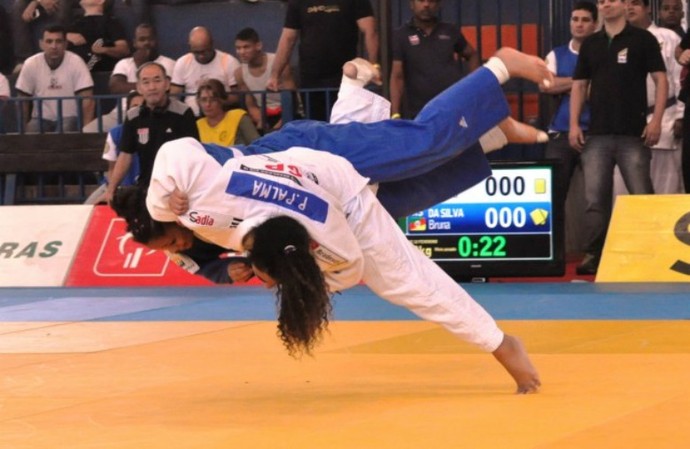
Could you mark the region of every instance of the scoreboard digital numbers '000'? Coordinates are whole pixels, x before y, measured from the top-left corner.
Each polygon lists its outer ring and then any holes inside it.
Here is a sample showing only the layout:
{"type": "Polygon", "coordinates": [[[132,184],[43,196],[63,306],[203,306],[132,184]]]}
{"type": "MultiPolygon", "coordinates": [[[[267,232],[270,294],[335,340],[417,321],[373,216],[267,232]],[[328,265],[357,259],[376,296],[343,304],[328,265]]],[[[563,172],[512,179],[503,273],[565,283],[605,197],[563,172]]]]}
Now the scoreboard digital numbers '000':
{"type": "Polygon", "coordinates": [[[405,231],[409,240],[426,255],[456,274],[471,276],[506,275],[542,275],[557,274],[561,269],[563,255],[561,210],[555,199],[563,197],[554,191],[554,166],[546,163],[520,164],[503,163],[494,165],[492,176],[468,190],[433,207],[405,218],[405,231]],[[540,263],[545,270],[539,270],[540,263]]]}

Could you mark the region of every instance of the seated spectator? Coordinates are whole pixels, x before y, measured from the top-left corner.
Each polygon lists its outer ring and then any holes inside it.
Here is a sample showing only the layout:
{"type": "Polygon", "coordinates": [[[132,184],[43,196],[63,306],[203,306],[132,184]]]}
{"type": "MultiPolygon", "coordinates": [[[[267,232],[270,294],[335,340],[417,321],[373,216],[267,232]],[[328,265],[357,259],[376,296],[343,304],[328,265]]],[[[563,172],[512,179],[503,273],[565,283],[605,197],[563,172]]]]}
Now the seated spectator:
{"type": "Polygon", "coordinates": [[[34,38],[34,33],[37,28],[41,29],[51,25],[58,25],[67,26],[72,20],[73,8],[79,4],[76,0],[15,0],[12,13],[12,41],[14,48],[14,53],[17,63],[13,73],[19,73],[22,64],[25,60],[39,51],[34,38]]]}
{"type": "Polygon", "coordinates": [[[196,97],[203,117],[196,120],[201,142],[206,143],[213,143],[225,146],[237,144],[247,145],[260,136],[247,112],[242,109],[233,109],[227,110],[228,96],[222,83],[215,79],[208,79],[200,84],[196,97]]]}
{"type": "MultiPolygon", "coordinates": [[[[185,94],[194,94],[185,96],[185,101],[192,109],[195,115],[199,116],[199,109],[195,97],[198,87],[204,80],[213,78],[221,81],[227,91],[236,88],[235,71],[240,65],[236,58],[225,52],[215,49],[212,35],[209,30],[203,27],[194,27],[189,34],[189,44],[190,52],[182,56],[176,61],[172,75],[171,95],[185,94]]],[[[234,96],[230,99],[233,103],[239,101],[234,96]]]]}
{"type": "Polygon", "coordinates": [[[66,50],[67,45],[65,28],[60,26],[52,26],[44,30],[40,45],[43,51],[27,59],[23,65],[15,85],[19,96],[48,98],[81,96],[81,123],[79,122],[78,102],[73,99],[36,102],[31,115],[28,113],[32,103],[26,100],[22,106],[27,132],[79,131],[82,124],[92,120],[94,115],[93,92],[93,80],[85,63],[75,54],[66,50]],[[61,103],[62,113],[60,118],[58,103],[61,103]]]}
{"type": "MultiPolygon", "coordinates": [[[[165,68],[168,78],[172,72],[175,62],[174,60],[165,56],[159,55],[158,48],[157,32],[153,24],[143,23],[136,27],[133,43],[134,52],[131,56],[118,61],[113,70],[109,82],[109,89],[111,94],[126,94],[136,89],[136,73],[138,68],[146,62],[157,62],[165,68]]],[[[95,120],[84,127],[83,132],[90,132],[109,131],[124,119],[124,113],[128,109],[123,98],[123,106],[121,117],[117,107],[101,117],[101,124],[99,128],[99,119],[95,120]]]]}
{"type": "Polygon", "coordinates": [[[134,49],[132,56],[118,61],[111,75],[109,86],[112,93],[123,94],[130,92],[136,88],[136,72],[139,67],[147,62],[156,62],[164,66],[168,77],[172,74],[175,63],[173,59],[159,54],[158,43],[158,38],[156,29],[152,24],[146,23],[142,23],[136,27],[132,45],[134,49]]]}
{"type": "MultiPolygon", "coordinates": [[[[235,77],[239,90],[248,91],[264,91],[273,67],[276,54],[263,51],[262,43],[257,32],[252,28],[245,28],[236,35],[235,42],[236,53],[242,66],[235,71],[235,77]]],[[[266,93],[265,117],[266,123],[262,122],[264,118],[262,114],[263,100],[264,96],[260,93],[246,96],[247,109],[252,119],[258,128],[265,131],[277,129],[282,125],[282,117],[281,96],[278,92],[266,93]]],[[[290,66],[286,65],[279,79],[279,90],[296,90],[296,86],[292,76],[290,66]]]]}
{"type": "Polygon", "coordinates": [[[129,49],[124,28],[118,19],[104,13],[105,0],[81,0],[80,3],[85,15],[69,25],[67,37],[70,44],[69,49],[77,54],[86,62],[89,69],[94,72],[99,71],[111,72],[117,61],[129,55],[129,49]]]}

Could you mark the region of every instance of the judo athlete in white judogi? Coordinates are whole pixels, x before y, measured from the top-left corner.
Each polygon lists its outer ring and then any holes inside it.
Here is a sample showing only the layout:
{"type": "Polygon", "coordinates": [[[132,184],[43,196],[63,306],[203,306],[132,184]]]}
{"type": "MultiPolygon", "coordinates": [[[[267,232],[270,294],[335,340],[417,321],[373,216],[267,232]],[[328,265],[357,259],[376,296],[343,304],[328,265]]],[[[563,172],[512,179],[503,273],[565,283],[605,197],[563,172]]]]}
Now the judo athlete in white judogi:
{"type": "MultiPolygon", "coordinates": [[[[202,239],[223,247],[243,250],[242,239],[253,227],[274,216],[283,215],[293,218],[305,227],[314,243],[313,252],[331,292],[341,291],[363,282],[384,299],[407,308],[424,319],[438,323],[463,340],[472,343],[489,352],[496,352],[507,339],[491,316],[445,273],[411,244],[368,187],[369,180],[357,173],[348,161],[332,154],[297,147],[283,152],[230,159],[222,168],[200,146],[197,152],[191,147],[164,145],[157,156],[148,198],[149,209],[156,220],[164,221],[167,217],[159,211],[168,202],[162,192],[181,189],[189,195],[190,211],[177,219],[202,239]],[[184,173],[174,167],[185,167],[184,173]]],[[[539,383],[537,374],[516,340],[508,339],[511,357],[520,354],[518,368],[507,367],[515,379],[521,392],[535,391],[539,383]]]]}
{"type": "MultiPolygon", "coordinates": [[[[510,50],[497,53],[505,58],[491,61],[488,68],[480,69],[452,88],[458,89],[469,104],[436,104],[437,111],[413,123],[389,121],[373,125],[342,125],[342,135],[331,142],[330,150],[344,142],[362,149],[354,158],[362,167],[359,174],[350,162],[338,156],[297,146],[283,152],[233,158],[221,165],[204,147],[183,139],[162,145],[157,156],[147,197],[147,207],[153,219],[162,222],[178,222],[203,239],[227,248],[242,249],[242,239],[254,226],[271,217],[284,215],[292,218],[305,227],[314,243],[313,252],[331,293],[344,290],[362,281],[381,297],[409,309],[424,319],[438,323],[460,338],[492,353],[514,378],[519,393],[535,392],[540,384],[539,377],[520,342],[500,330],[493,318],[441,269],[410,244],[369,187],[367,158],[376,157],[372,149],[394,153],[399,163],[414,176],[427,174],[469,146],[507,116],[507,107],[500,84],[511,75],[525,76],[538,82],[551,77],[542,61],[510,50]],[[175,190],[186,192],[190,209],[180,217],[169,210],[168,197],[175,190]],[[430,157],[421,155],[434,149],[439,151],[430,157]],[[391,147],[391,140],[400,144],[391,147]]],[[[376,170],[383,181],[396,181],[395,170],[376,170]]],[[[297,132],[319,133],[319,126],[297,132]]]]}

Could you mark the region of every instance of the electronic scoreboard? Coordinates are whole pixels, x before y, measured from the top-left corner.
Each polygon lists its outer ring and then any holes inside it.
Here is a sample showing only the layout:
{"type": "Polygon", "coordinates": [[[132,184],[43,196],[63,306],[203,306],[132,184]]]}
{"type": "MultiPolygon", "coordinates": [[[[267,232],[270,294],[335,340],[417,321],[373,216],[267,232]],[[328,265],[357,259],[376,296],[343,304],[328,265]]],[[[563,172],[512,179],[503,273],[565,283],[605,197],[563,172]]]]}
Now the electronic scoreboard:
{"type": "Polygon", "coordinates": [[[492,175],[481,183],[435,206],[407,217],[401,223],[409,240],[455,279],[463,281],[493,277],[528,276],[559,276],[564,274],[565,265],[564,218],[564,192],[557,191],[555,182],[560,166],[552,161],[532,162],[492,162],[492,175]]]}

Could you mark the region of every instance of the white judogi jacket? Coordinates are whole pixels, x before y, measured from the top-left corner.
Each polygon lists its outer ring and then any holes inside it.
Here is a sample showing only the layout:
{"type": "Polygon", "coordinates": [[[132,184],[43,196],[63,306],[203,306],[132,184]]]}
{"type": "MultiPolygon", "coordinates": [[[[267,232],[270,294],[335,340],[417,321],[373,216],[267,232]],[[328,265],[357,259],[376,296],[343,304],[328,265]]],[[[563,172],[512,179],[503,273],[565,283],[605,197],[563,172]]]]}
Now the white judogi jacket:
{"type": "MultiPolygon", "coordinates": [[[[675,49],[680,43],[680,37],[673,31],[653,24],[646,29],[655,36],[659,43],[662,56],[666,66],[666,73],[669,83],[668,98],[677,98],[680,91],[680,75],[682,68],[677,62],[675,58],[675,49]]],[[[662,119],[662,128],[659,142],[652,148],[659,149],[678,149],[678,143],[673,135],[673,128],[675,120],[682,119],[684,112],[684,103],[677,100],[675,104],[665,109],[662,119]]],[[[647,89],[648,103],[650,107],[654,105],[656,88],[650,74],[647,77],[647,89]]],[[[651,120],[653,114],[648,114],[647,121],[651,120]]]]}
{"type": "Polygon", "coordinates": [[[271,217],[286,214],[304,225],[314,241],[313,253],[326,278],[330,291],[338,291],[355,285],[362,279],[363,261],[360,245],[347,222],[348,205],[367,187],[368,179],[358,174],[346,159],[324,152],[295,147],[283,152],[267,155],[247,156],[230,159],[222,167],[195,139],[185,138],[166,143],[160,148],[154,166],[146,204],[154,219],[168,222],[177,220],[203,239],[228,249],[242,250],[242,238],[252,228],[271,217]],[[190,210],[182,216],[176,216],[168,209],[168,195],[177,188],[189,195],[190,210]]]}
{"type": "Polygon", "coordinates": [[[425,319],[442,325],[459,338],[474,344],[487,351],[495,351],[505,337],[493,318],[453,280],[409,242],[367,186],[368,179],[358,174],[347,160],[329,153],[297,148],[267,155],[238,157],[229,160],[222,166],[194,139],[186,138],[167,143],[161,147],[157,156],[147,199],[147,207],[156,220],[173,221],[177,218],[167,208],[167,196],[176,188],[188,193],[191,208],[180,220],[184,226],[193,230],[199,236],[223,247],[241,250],[241,238],[254,226],[273,216],[286,214],[303,224],[314,241],[312,251],[331,292],[347,289],[362,281],[378,295],[394,304],[405,307],[425,319]]]}

